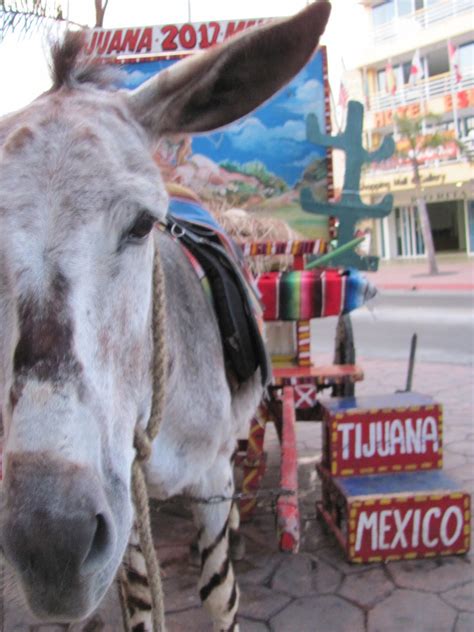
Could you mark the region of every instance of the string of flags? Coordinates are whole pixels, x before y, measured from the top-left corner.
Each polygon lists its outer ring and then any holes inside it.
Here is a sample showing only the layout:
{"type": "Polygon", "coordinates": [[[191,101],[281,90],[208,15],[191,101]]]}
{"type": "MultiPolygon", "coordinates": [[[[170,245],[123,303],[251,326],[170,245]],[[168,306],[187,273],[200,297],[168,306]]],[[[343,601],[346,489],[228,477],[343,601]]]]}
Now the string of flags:
{"type": "MultiPolygon", "coordinates": [[[[388,59],[385,66],[385,93],[392,96],[396,95],[398,88],[405,82],[401,72],[400,66],[393,66],[391,59],[388,59]]],[[[415,49],[408,73],[407,85],[412,86],[417,84],[422,80],[428,78],[425,65],[426,61],[422,57],[419,49],[415,49]]],[[[463,79],[460,60],[459,47],[454,45],[451,40],[447,40],[447,45],[450,70],[453,76],[456,87],[463,79]]],[[[349,95],[348,90],[343,79],[341,79],[339,87],[338,99],[337,104],[342,110],[346,109],[349,99],[349,95]]]]}

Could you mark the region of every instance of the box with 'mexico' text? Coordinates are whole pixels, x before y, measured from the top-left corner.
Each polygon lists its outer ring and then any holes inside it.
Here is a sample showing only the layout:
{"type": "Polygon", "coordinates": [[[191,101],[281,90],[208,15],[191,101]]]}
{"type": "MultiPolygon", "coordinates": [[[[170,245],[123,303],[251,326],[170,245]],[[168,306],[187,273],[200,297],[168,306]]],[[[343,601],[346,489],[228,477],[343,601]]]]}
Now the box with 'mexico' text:
{"type": "Polygon", "coordinates": [[[318,469],[322,482],[322,502],[317,503],[317,511],[342,546],[350,562],[363,563],[431,557],[466,553],[470,545],[470,495],[460,489],[456,482],[441,471],[434,471],[333,478],[323,467],[319,465],[318,469]]]}

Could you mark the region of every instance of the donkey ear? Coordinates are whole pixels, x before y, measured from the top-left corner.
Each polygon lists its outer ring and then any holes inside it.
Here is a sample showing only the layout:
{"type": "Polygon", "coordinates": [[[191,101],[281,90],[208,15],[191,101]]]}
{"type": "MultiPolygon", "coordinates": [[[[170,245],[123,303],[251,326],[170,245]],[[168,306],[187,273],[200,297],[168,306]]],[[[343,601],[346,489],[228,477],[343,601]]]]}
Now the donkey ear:
{"type": "Polygon", "coordinates": [[[262,27],[249,30],[231,38],[222,45],[193,56],[158,74],[127,95],[134,115],[153,138],[166,133],[191,133],[209,131],[225,125],[249,113],[287,83],[308,61],[315,49],[327,23],[331,8],[330,2],[319,0],[291,18],[272,22],[262,27]]]}

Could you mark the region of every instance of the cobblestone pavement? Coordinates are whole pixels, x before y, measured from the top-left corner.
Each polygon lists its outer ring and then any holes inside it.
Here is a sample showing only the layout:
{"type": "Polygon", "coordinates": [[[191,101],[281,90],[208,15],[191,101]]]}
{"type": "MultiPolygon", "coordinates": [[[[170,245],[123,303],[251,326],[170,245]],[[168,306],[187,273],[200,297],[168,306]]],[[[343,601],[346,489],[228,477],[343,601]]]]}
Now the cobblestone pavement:
{"type": "MultiPolygon", "coordinates": [[[[252,523],[243,526],[246,543],[246,557],[235,565],[241,590],[240,622],[242,632],[469,632],[474,629],[474,580],[472,551],[465,556],[367,565],[348,565],[332,537],[324,532],[316,518],[314,504],[321,491],[314,467],[321,454],[321,425],[314,422],[300,422],[297,429],[299,461],[300,508],[302,515],[302,551],[295,556],[278,553],[272,507],[261,505],[252,523]]],[[[212,629],[204,612],[200,607],[196,588],[198,569],[189,560],[189,543],[194,534],[188,506],[167,503],[153,513],[155,540],[162,566],[168,632],[208,632],[212,629]]],[[[444,469],[472,493],[474,489],[474,470],[473,371],[471,367],[433,364],[417,364],[414,378],[414,390],[434,396],[444,405],[444,469]]],[[[358,387],[358,394],[389,394],[406,383],[406,363],[359,359],[367,377],[358,387]]],[[[31,626],[17,597],[4,598],[4,632],[63,632],[65,626],[31,626]]],[[[69,632],[120,632],[122,628],[115,594],[111,593],[105,606],[86,624],[71,626],[69,632]]],[[[275,486],[278,479],[278,442],[274,432],[267,432],[268,466],[264,486],[275,486]]]]}

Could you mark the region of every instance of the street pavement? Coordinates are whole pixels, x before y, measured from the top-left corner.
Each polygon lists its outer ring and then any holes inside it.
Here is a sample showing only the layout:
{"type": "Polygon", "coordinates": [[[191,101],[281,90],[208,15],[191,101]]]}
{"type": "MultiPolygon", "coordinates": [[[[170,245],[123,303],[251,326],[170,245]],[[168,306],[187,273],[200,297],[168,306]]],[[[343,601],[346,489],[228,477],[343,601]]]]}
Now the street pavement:
{"type": "MultiPolygon", "coordinates": [[[[302,540],[300,553],[296,555],[283,554],[278,551],[273,508],[262,502],[253,521],[241,527],[246,543],[246,557],[235,565],[241,589],[240,619],[242,632],[471,632],[474,628],[474,595],[473,550],[466,555],[435,559],[359,565],[349,565],[332,537],[324,532],[315,515],[315,502],[320,496],[320,486],[314,468],[321,456],[321,423],[299,421],[297,429],[302,540]]],[[[188,505],[169,503],[153,510],[153,525],[157,550],[161,562],[168,632],[210,632],[211,628],[205,613],[200,607],[196,587],[199,569],[192,564],[189,555],[189,544],[194,534],[188,505]]],[[[415,391],[431,395],[444,405],[444,470],[474,495],[474,470],[473,367],[428,363],[416,364],[413,387],[415,391]]],[[[405,386],[407,363],[359,358],[365,372],[365,380],[356,387],[359,394],[391,393],[405,386]]],[[[56,632],[67,630],[64,626],[30,626],[27,616],[10,588],[9,596],[4,599],[4,632],[56,632]]],[[[121,632],[120,614],[114,594],[110,594],[108,602],[87,624],[70,626],[69,632],[121,632]]],[[[263,486],[273,489],[278,483],[279,446],[275,433],[268,431],[266,442],[268,465],[263,486]]]]}
{"type": "MultiPolygon", "coordinates": [[[[274,508],[263,499],[252,522],[242,525],[246,546],[246,556],[235,565],[241,592],[240,621],[242,632],[471,632],[474,628],[474,554],[472,550],[463,556],[362,565],[349,565],[332,536],[325,532],[316,517],[315,504],[322,492],[314,467],[321,457],[321,424],[317,422],[298,422],[297,431],[302,539],[300,551],[296,556],[278,552],[274,508]]],[[[194,535],[189,505],[170,502],[153,508],[152,516],[155,544],[161,562],[168,632],[211,632],[211,627],[204,611],[200,608],[196,585],[199,571],[190,558],[189,545],[194,535]]],[[[444,408],[444,471],[455,478],[474,498],[474,370],[472,364],[453,364],[430,362],[416,362],[413,391],[433,396],[444,408]]],[[[88,622],[71,626],[33,625],[9,579],[5,578],[4,597],[0,601],[1,632],[121,632],[122,626],[115,590],[111,591],[104,606],[88,622]]],[[[449,282],[442,288],[425,287],[431,278],[421,277],[423,264],[393,268],[390,275],[381,269],[375,284],[385,289],[410,290],[413,279],[420,290],[471,292],[474,288],[472,263],[445,262],[440,266],[456,273],[441,278],[449,282]]],[[[366,378],[356,387],[359,395],[391,393],[406,386],[407,360],[375,359],[371,357],[357,357],[364,370],[366,378]]],[[[279,470],[279,447],[276,435],[271,426],[266,435],[267,470],[263,483],[264,488],[278,488],[279,470]]]]}

